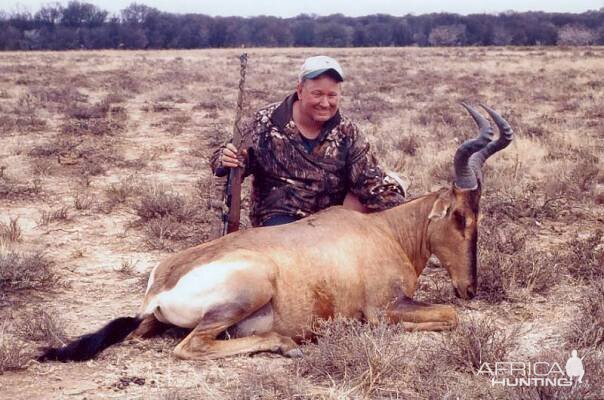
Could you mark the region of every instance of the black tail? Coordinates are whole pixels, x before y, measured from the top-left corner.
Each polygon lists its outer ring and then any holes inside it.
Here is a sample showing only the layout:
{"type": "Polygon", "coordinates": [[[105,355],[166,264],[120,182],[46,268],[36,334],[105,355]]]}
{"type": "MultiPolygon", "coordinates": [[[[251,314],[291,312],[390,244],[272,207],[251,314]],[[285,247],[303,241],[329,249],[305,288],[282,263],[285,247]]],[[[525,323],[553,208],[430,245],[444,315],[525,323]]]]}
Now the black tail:
{"type": "Polygon", "coordinates": [[[65,362],[68,361],[85,361],[91,359],[108,347],[122,341],[141,324],[142,319],[135,317],[121,317],[112,321],[96,332],[84,335],[72,342],[60,348],[45,348],[43,354],[37,358],[38,361],[43,362],[48,360],[65,362]]]}

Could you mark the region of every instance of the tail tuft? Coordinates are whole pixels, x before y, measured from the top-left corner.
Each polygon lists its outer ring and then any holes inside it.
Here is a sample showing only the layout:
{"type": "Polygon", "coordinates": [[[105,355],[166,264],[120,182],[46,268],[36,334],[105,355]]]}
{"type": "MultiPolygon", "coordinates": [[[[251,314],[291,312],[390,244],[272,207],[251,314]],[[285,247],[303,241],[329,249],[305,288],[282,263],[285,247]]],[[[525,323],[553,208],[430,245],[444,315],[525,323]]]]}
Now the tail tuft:
{"type": "Polygon", "coordinates": [[[85,361],[91,359],[108,347],[122,341],[141,324],[142,319],[135,317],[121,317],[112,321],[96,332],[84,335],[72,342],[62,347],[56,348],[51,347],[43,349],[43,353],[36,359],[41,362],[50,361],[59,361],[63,362],[72,361],[85,361]]]}

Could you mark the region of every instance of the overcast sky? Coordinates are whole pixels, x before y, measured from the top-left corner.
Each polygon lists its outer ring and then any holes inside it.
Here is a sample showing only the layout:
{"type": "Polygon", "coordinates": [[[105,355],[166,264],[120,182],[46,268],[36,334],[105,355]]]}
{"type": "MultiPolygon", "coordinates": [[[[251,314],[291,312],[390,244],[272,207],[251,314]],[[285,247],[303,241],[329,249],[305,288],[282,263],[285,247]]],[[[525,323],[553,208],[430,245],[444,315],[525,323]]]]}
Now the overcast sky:
{"type": "MultiPolygon", "coordinates": [[[[118,12],[134,2],[156,8],[162,11],[177,13],[200,13],[213,16],[244,16],[271,15],[285,17],[295,16],[302,13],[324,15],[339,13],[349,16],[359,16],[381,13],[399,16],[411,13],[416,15],[434,12],[447,12],[463,14],[478,13],[494,13],[512,10],[523,11],[571,12],[575,13],[591,10],[598,10],[604,7],[604,0],[494,0],[490,1],[480,0],[453,0],[447,1],[425,0],[267,0],[87,0],[82,1],[94,4],[107,11],[118,12]]],[[[44,4],[48,4],[49,0],[0,0],[0,10],[9,12],[26,9],[34,13],[44,4]]],[[[69,1],[64,0],[58,2],[64,5],[69,1]]]]}

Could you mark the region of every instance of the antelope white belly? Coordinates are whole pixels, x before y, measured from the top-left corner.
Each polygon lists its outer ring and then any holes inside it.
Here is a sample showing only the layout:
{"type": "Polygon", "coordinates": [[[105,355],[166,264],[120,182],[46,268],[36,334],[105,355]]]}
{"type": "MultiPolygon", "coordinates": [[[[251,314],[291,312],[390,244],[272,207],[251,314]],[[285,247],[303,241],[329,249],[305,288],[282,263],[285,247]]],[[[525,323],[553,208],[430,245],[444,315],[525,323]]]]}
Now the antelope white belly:
{"type": "Polygon", "coordinates": [[[180,278],[175,287],[167,291],[159,293],[148,305],[145,312],[154,314],[156,318],[162,322],[186,328],[194,328],[211,307],[229,302],[237,296],[229,286],[229,279],[238,272],[251,267],[250,263],[244,261],[228,262],[217,261],[212,263],[196,267],[180,278]]]}

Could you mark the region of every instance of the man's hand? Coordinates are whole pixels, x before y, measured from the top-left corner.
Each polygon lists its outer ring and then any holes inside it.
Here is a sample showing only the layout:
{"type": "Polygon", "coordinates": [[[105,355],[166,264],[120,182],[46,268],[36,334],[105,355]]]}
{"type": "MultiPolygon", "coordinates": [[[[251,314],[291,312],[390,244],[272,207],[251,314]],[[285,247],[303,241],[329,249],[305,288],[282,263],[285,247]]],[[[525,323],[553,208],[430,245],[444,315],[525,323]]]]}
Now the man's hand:
{"type": "Polygon", "coordinates": [[[229,168],[244,167],[243,157],[247,156],[246,155],[245,149],[242,153],[240,157],[238,154],[238,150],[232,143],[228,143],[225,148],[224,148],[220,159],[222,167],[229,168]]]}

